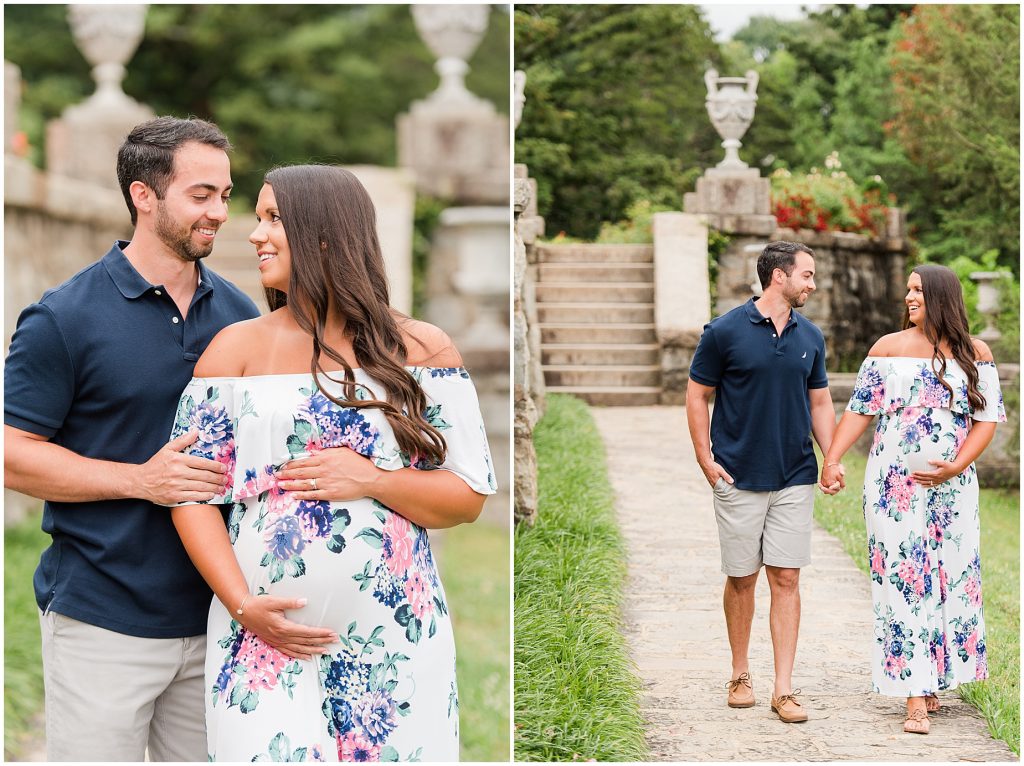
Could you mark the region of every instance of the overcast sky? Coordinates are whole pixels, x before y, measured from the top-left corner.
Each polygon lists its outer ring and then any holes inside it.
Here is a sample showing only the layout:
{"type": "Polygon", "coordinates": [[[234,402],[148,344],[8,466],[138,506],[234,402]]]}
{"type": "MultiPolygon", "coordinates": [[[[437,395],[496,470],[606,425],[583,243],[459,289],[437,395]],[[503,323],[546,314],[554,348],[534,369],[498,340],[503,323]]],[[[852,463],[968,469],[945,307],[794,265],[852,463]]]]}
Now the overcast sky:
{"type": "Polygon", "coordinates": [[[773,4],[726,4],[700,5],[705,17],[714,31],[716,39],[720,42],[727,41],[737,31],[743,27],[752,16],[770,16],[780,20],[792,20],[804,18],[802,7],[816,8],[816,5],[804,4],[775,3],[773,4]]]}

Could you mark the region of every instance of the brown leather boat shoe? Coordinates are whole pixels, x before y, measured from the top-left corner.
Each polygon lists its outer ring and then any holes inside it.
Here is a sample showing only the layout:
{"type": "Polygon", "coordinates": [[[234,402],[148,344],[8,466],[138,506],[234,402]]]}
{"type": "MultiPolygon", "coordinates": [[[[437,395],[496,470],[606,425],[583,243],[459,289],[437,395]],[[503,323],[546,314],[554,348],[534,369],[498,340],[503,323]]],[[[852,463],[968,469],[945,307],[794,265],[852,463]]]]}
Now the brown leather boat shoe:
{"type": "Polygon", "coordinates": [[[749,673],[745,672],[727,683],[728,693],[728,706],[734,708],[748,708],[755,706],[755,699],[752,687],[752,682],[749,673]]]}
{"type": "Polygon", "coordinates": [[[808,718],[807,714],[800,703],[796,700],[796,696],[801,694],[801,690],[796,690],[790,694],[782,695],[776,699],[773,694],[771,701],[771,710],[776,713],[783,722],[790,723],[805,722],[808,718]]]}

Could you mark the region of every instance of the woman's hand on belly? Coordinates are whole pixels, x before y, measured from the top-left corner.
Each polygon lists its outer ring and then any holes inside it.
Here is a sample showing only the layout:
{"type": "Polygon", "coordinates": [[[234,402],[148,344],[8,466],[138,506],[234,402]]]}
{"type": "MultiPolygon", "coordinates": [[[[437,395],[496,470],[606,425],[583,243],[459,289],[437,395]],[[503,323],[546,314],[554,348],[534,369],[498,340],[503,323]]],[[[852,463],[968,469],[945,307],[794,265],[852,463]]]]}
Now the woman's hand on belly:
{"type": "Polygon", "coordinates": [[[925,471],[921,470],[915,471],[911,474],[913,480],[925,486],[936,486],[949,480],[959,475],[962,471],[955,463],[943,460],[933,460],[927,460],[929,465],[935,466],[935,470],[925,471]]]}
{"type": "Polygon", "coordinates": [[[382,469],[377,468],[371,460],[346,447],[327,448],[311,457],[289,461],[277,474],[280,488],[293,493],[298,500],[310,500],[349,501],[369,496],[369,488],[382,469]]]}
{"type": "Polygon", "coordinates": [[[245,601],[242,615],[232,612],[231,616],[269,645],[294,658],[309,660],[326,652],[325,646],[339,641],[338,633],[325,628],[305,626],[285,618],[285,610],[302,609],[306,603],[306,599],[283,598],[267,595],[249,595],[245,601]]]}

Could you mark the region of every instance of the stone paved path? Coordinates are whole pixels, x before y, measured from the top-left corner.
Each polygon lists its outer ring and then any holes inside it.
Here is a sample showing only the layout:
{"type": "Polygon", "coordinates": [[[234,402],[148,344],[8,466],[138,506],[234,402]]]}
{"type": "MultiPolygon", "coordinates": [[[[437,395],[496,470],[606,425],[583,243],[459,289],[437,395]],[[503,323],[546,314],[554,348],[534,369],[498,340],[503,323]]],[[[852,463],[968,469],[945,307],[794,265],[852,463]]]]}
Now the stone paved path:
{"type": "Polygon", "coordinates": [[[629,552],[626,617],[628,637],[645,690],[641,707],[649,726],[647,738],[653,760],[684,761],[1019,761],[1005,743],[991,738],[983,719],[954,693],[942,694],[942,711],[932,716],[932,733],[926,737],[902,732],[902,701],[870,692],[869,651],[873,639],[869,583],[834,538],[816,525],[812,546],[813,565],[802,572],[802,620],[794,680],[811,718],[806,724],[782,724],[769,708],[773,669],[768,617],[769,591],[764,575],[759,580],[750,659],[757,704],[753,709],[735,710],[725,706],[725,685],[730,673],[730,658],[721,603],[723,582],[711,490],[695,462],[683,407],[593,407],[592,411],[605,443],[617,510],[629,552]]]}

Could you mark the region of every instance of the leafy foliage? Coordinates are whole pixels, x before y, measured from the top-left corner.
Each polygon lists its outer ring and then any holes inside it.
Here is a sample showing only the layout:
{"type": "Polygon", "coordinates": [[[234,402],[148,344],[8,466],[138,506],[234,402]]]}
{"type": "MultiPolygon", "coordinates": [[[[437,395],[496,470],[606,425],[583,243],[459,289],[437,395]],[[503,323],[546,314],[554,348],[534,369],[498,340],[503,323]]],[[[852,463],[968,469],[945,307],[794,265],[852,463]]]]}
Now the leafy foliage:
{"type": "MultiPolygon", "coordinates": [[[[125,91],[160,114],[194,115],[215,121],[233,142],[232,170],[238,196],[249,195],[253,201],[265,171],[276,164],[311,162],[394,165],[396,160],[395,119],[417,99],[425,98],[437,85],[433,56],[416,33],[408,5],[233,5],[222,4],[154,5],[147,10],[145,38],[128,66],[125,91]]],[[[59,116],[64,107],[81,100],[94,90],[87,63],[74,45],[63,5],[6,5],[5,10],[5,57],[21,67],[25,85],[21,120],[39,159],[45,121],[59,116]]],[[[484,39],[470,63],[467,87],[507,112],[509,15],[495,6],[484,39]]]]}
{"type": "Polygon", "coordinates": [[[528,72],[528,96],[516,143],[517,161],[528,164],[538,183],[538,203],[551,229],[590,239],[597,235],[602,221],[621,221],[632,203],[641,199],[678,209],[682,197],[717,151],[718,139],[704,112],[705,91],[702,76],[708,62],[719,58],[710,30],[696,6],[674,5],[524,5],[515,6],[515,66],[528,72]]]}

